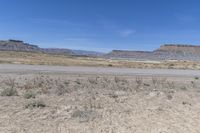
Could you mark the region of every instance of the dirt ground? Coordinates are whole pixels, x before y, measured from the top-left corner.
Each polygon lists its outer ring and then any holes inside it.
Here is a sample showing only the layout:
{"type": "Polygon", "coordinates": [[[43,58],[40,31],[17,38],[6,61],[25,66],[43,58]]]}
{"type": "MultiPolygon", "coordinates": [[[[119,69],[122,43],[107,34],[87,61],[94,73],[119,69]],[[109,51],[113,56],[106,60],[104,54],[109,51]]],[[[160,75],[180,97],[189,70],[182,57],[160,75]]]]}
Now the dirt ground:
{"type": "Polygon", "coordinates": [[[23,52],[5,51],[0,51],[0,64],[6,64],[4,63],[13,64],[22,64],[37,65],[41,65],[62,66],[87,66],[100,67],[98,66],[105,67],[109,67],[114,68],[118,67],[123,68],[131,68],[150,69],[185,69],[200,70],[200,61],[178,60],[144,60],[140,61],[131,59],[110,59],[102,58],[82,57],[67,56],[61,55],[55,55],[40,53],[23,52]]]}
{"type": "Polygon", "coordinates": [[[199,77],[169,77],[141,76],[131,76],[97,75],[93,74],[89,75],[83,74],[71,74],[41,73],[0,73],[0,81],[1,85],[0,92],[0,133],[199,133],[200,131],[200,81],[199,77]]]}

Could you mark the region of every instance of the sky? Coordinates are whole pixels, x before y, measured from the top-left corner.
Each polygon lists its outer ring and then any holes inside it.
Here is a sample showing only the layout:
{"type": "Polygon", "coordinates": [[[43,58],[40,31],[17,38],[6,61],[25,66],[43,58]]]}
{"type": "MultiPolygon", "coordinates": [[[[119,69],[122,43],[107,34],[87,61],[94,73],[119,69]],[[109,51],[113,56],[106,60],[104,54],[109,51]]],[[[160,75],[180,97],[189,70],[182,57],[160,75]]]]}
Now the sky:
{"type": "Polygon", "coordinates": [[[65,48],[87,50],[93,50],[103,52],[107,52],[114,49],[131,50],[144,50],[151,51],[163,44],[192,44],[196,45],[200,44],[200,7],[199,9],[200,1],[198,0],[0,0],[0,40],[16,39],[25,41],[25,42],[38,45],[44,48],[65,48]]]}

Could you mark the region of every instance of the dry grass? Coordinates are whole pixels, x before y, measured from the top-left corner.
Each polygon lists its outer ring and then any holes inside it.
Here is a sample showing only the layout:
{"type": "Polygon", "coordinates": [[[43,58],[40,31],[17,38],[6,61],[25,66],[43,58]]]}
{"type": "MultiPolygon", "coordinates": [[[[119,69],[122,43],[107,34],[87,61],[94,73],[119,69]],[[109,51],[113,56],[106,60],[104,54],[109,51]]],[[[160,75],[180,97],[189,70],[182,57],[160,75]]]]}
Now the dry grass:
{"type": "Polygon", "coordinates": [[[16,82],[14,78],[9,77],[5,79],[0,83],[4,85],[4,89],[1,91],[0,95],[3,96],[18,96],[18,92],[16,88],[17,88],[17,86],[16,82]]]}
{"type": "Polygon", "coordinates": [[[25,98],[27,99],[36,98],[36,94],[37,95],[34,91],[30,90],[29,90],[25,92],[24,97],[25,98]]]}
{"type": "Polygon", "coordinates": [[[3,96],[18,96],[18,93],[16,89],[14,88],[6,88],[5,90],[4,88],[0,95],[3,96]]]}
{"type": "Polygon", "coordinates": [[[33,132],[37,133],[42,132],[48,132],[52,133],[57,132],[63,133],[68,132],[76,133],[83,132],[106,132],[114,132],[118,133],[135,131],[139,133],[154,132],[190,132],[192,133],[200,130],[199,126],[199,106],[200,96],[198,87],[200,84],[200,80],[194,77],[187,79],[178,79],[174,77],[172,78],[134,76],[114,76],[92,75],[69,75],[33,74],[32,76],[28,75],[17,75],[14,79],[6,78],[1,75],[1,85],[0,92],[5,87],[15,88],[19,92],[17,97],[8,97],[0,96],[0,117],[0,132],[33,132]],[[195,83],[196,88],[191,85],[195,83]]]}
{"type": "Polygon", "coordinates": [[[29,101],[25,106],[25,108],[31,108],[29,109],[38,108],[42,108],[46,107],[46,105],[44,101],[40,100],[32,100],[34,101],[29,101]]]}
{"type": "Polygon", "coordinates": [[[119,67],[138,68],[154,68],[173,69],[195,69],[199,70],[200,68],[200,62],[196,61],[141,61],[121,60],[113,60],[101,58],[78,57],[67,56],[61,55],[52,55],[40,53],[35,53],[19,52],[5,51],[1,51],[0,54],[0,63],[19,64],[23,64],[42,65],[52,65],[71,66],[96,66],[115,67],[119,67]]]}

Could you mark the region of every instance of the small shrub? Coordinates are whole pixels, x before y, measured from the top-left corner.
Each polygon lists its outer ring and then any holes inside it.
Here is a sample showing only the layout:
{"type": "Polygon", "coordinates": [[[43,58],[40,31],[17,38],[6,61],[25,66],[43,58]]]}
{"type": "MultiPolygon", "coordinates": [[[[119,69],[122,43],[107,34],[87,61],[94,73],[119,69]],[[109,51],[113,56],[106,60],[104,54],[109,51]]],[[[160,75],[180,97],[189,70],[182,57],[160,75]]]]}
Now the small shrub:
{"type": "Polygon", "coordinates": [[[176,88],[175,87],[173,80],[172,82],[167,82],[168,88],[172,90],[176,88]]]}
{"type": "Polygon", "coordinates": [[[169,64],[168,68],[170,69],[174,68],[175,64],[169,64]]]}
{"type": "Polygon", "coordinates": [[[115,76],[114,79],[115,83],[116,83],[120,82],[120,78],[115,76]]]}
{"type": "Polygon", "coordinates": [[[142,85],[149,87],[150,85],[151,84],[145,83],[142,85]]]}
{"type": "Polygon", "coordinates": [[[24,86],[25,90],[30,90],[34,88],[34,83],[33,85],[32,81],[27,81],[24,86]]]}
{"type": "Polygon", "coordinates": [[[107,77],[103,77],[102,82],[109,83],[110,85],[111,82],[109,78],[107,77]]]}
{"type": "Polygon", "coordinates": [[[165,78],[152,77],[152,83],[155,89],[156,88],[157,90],[158,86],[162,85],[163,86],[166,82],[167,79],[165,78]]]}
{"type": "Polygon", "coordinates": [[[114,83],[118,83],[127,84],[128,82],[129,81],[123,78],[120,78],[115,76],[114,81],[116,82],[114,83]]]}
{"type": "Polygon", "coordinates": [[[198,87],[196,85],[196,82],[195,81],[191,81],[192,87],[194,88],[198,87]]]}
{"type": "Polygon", "coordinates": [[[109,68],[110,67],[114,66],[112,64],[108,64],[109,68]]]}
{"type": "Polygon", "coordinates": [[[59,96],[64,95],[66,92],[67,94],[67,91],[64,85],[61,84],[57,86],[56,90],[56,94],[59,96]]]}
{"type": "Polygon", "coordinates": [[[172,100],[173,98],[173,96],[169,94],[168,93],[167,98],[168,100],[172,100]]]}
{"type": "Polygon", "coordinates": [[[18,93],[16,89],[14,88],[6,88],[8,89],[4,89],[1,93],[1,96],[18,96],[18,93]]]}
{"type": "Polygon", "coordinates": [[[157,82],[158,84],[157,79],[156,77],[152,77],[152,82],[155,88],[157,88],[157,82]]]}
{"type": "Polygon", "coordinates": [[[9,76],[9,78],[1,82],[3,82],[3,83],[11,88],[14,88],[16,86],[15,79],[14,78],[10,78],[9,76]]]}
{"type": "Polygon", "coordinates": [[[180,86],[180,90],[185,91],[187,90],[186,86],[182,86],[181,88],[180,86]]]}
{"type": "Polygon", "coordinates": [[[96,78],[88,78],[89,83],[92,84],[98,84],[98,77],[94,77],[96,78]]]}
{"type": "Polygon", "coordinates": [[[79,118],[79,122],[86,122],[93,121],[98,115],[96,111],[91,110],[87,110],[81,111],[82,110],[77,110],[73,112],[71,116],[71,117],[75,118],[79,118]]]}
{"type": "Polygon", "coordinates": [[[195,77],[195,80],[198,80],[199,78],[200,77],[195,77]]]}
{"type": "Polygon", "coordinates": [[[36,100],[32,101],[26,104],[25,107],[26,108],[32,108],[30,109],[35,108],[42,108],[46,107],[46,103],[45,105],[44,101],[40,100],[36,100]]]}
{"type": "Polygon", "coordinates": [[[192,106],[192,104],[184,101],[182,103],[183,105],[187,105],[192,106]]]}
{"type": "Polygon", "coordinates": [[[74,82],[79,85],[81,84],[81,80],[79,79],[78,79],[74,82]]]}
{"type": "Polygon", "coordinates": [[[111,98],[115,98],[115,99],[119,97],[119,96],[114,93],[110,93],[109,96],[111,98]]]}
{"type": "Polygon", "coordinates": [[[35,98],[36,97],[36,93],[32,91],[28,91],[24,94],[24,98],[28,99],[35,98]]]}
{"type": "Polygon", "coordinates": [[[141,87],[143,83],[143,81],[142,77],[136,77],[135,80],[137,89],[141,87]]]}
{"type": "Polygon", "coordinates": [[[67,87],[70,83],[70,81],[65,81],[63,82],[67,87]]]}

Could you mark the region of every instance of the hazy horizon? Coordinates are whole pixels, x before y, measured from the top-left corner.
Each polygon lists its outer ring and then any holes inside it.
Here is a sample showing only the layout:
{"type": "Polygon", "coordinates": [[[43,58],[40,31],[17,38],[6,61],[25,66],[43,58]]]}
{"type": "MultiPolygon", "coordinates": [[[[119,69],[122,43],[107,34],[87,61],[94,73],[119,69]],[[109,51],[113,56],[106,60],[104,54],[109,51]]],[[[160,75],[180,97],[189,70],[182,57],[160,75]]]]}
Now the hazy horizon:
{"type": "Polygon", "coordinates": [[[114,49],[129,50],[150,51],[154,50],[163,44],[191,44],[195,45],[200,44],[200,26],[198,23],[200,19],[200,10],[198,6],[200,1],[194,0],[170,0],[166,1],[156,0],[117,0],[103,0],[99,1],[95,0],[83,0],[85,1],[77,0],[32,0],[0,0],[1,4],[0,5],[0,40],[17,39],[22,40],[28,43],[35,44],[45,48],[65,48],[83,50],[104,52],[108,52],[114,49]]]}

